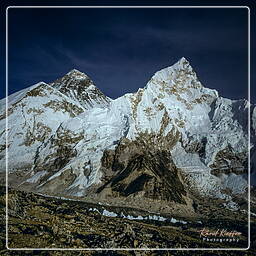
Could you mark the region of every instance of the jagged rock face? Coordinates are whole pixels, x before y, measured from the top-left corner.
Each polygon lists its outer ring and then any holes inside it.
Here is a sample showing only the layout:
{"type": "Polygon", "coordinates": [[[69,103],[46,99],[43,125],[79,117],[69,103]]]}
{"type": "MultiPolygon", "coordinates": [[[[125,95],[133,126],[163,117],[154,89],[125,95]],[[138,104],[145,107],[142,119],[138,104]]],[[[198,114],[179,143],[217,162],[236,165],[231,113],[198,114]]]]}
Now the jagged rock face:
{"type": "Polygon", "coordinates": [[[45,148],[46,151],[44,157],[40,157],[40,158],[36,155],[33,169],[40,171],[46,170],[53,175],[55,171],[64,167],[72,158],[76,157],[77,153],[75,149],[75,145],[83,138],[83,134],[79,133],[72,133],[69,131],[67,131],[60,125],[56,132],[45,145],[47,145],[45,148]]]}
{"type": "MultiPolygon", "coordinates": [[[[248,113],[249,103],[244,100],[231,100],[220,97],[216,91],[203,86],[187,60],[183,58],[175,64],[159,71],[150,79],[145,88],[141,89],[134,93],[127,94],[115,100],[111,100],[102,94],[93,84],[88,76],[76,70],[70,72],[62,78],[47,86],[52,92],[46,95],[36,92],[34,96],[27,97],[26,106],[33,100],[42,98],[46,101],[43,106],[47,111],[51,109],[57,116],[40,113],[40,120],[50,123],[57,118],[56,125],[47,133],[47,128],[42,132],[36,125],[34,129],[44,135],[41,142],[36,135],[38,142],[34,148],[29,141],[29,149],[32,157],[33,167],[24,185],[32,182],[43,192],[60,193],[76,196],[84,196],[95,191],[94,187],[103,189],[98,194],[111,194],[119,196],[142,196],[170,201],[182,202],[185,194],[181,177],[184,176],[190,187],[202,194],[226,198],[222,191],[228,188],[235,194],[245,192],[247,183],[246,178],[248,150],[248,113]],[[59,118],[60,113],[64,113],[63,119],[59,118]],[[64,99],[70,104],[63,103],[64,99]]],[[[251,105],[251,114],[253,118],[251,130],[251,142],[255,144],[255,107],[251,105]]],[[[21,122],[18,130],[27,127],[27,123],[21,122]]],[[[20,104],[18,98],[13,96],[13,104],[20,104]]],[[[17,155],[23,152],[20,146],[16,148],[17,155]]],[[[42,110],[42,105],[38,105],[37,112],[42,110]]],[[[15,114],[9,109],[10,117],[15,114]]],[[[18,113],[15,109],[16,117],[18,119],[18,113]]],[[[5,143],[1,142],[2,149],[5,143]]]]}
{"type": "Polygon", "coordinates": [[[68,73],[63,77],[50,84],[53,87],[57,89],[64,94],[74,100],[79,102],[84,108],[89,109],[96,107],[105,107],[109,105],[110,99],[103,94],[93,83],[89,77],[83,73],[79,71],[74,69],[68,73]]]}
{"type": "Polygon", "coordinates": [[[107,179],[102,186],[98,189],[96,193],[99,193],[101,197],[125,197],[129,196],[136,197],[144,197],[158,200],[169,201],[173,201],[179,203],[185,203],[185,202],[182,196],[186,194],[184,187],[180,179],[177,168],[174,164],[168,151],[156,151],[152,149],[144,148],[140,142],[135,143],[134,141],[126,142],[128,141],[119,144],[115,151],[105,151],[102,158],[102,171],[107,175],[104,175],[107,179]]]}
{"type": "Polygon", "coordinates": [[[233,173],[239,174],[244,173],[247,168],[248,165],[247,156],[246,152],[238,153],[234,153],[232,148],[226,147],[228,148],[222,149],[224,150],[219,151],[215,157],[215,161],[214,162],[210,167],[212,168],[211,173],[215,174],[224,173],[226,174],[233,173]]]}

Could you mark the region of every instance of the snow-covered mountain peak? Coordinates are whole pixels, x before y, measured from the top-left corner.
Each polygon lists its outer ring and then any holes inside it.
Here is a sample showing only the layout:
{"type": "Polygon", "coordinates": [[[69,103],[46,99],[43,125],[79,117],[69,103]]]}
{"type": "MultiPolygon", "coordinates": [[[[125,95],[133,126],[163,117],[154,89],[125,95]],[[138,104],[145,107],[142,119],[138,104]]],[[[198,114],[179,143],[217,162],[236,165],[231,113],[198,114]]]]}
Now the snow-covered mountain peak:
{"type": "Polygon", "coordinates": [[[168,90],[171,89],[171,91],[176,91],[180,89],[181,92],[184,92],[184,90],[193,88],[194,89],[200,89],[203,87],[192,67],[185,57],[184,59],[184,57],[174,64],[155,73],[153,77],[149,81],[147,86],[155,86],[157,85],[164,90],[168,90]]]}
{"type": "Polygon", "coordinates": [[[76,89],[79,87],[81,87],[81,89],[85,89],[90,86],[93,82],[86,74],[79,71],[75,69],[73,69],[70,71],[62,77],[51,83],[51,87],[52,86],[58,89],[63,89],[65,86],[65,88],[76,89]]]}
{"type": "MultiPolygon", "coordinates": [[[[170,67],[177,73],[179,73],[176,75],[180,75],[180,73],[181,73],[187,76],[193,76],[194,79],[198,80],[198,79],[194,70],[189,61],[184,57],[183,57],[173,65],[170,67]]],[[[185,76],[184,77],[185,79],[185,76]]]]}
{"type": "Polygon", "coordinates": [[[188,68],[191,69],[193,68],[191,67],[189,61],[184,57],[183,57],[177,61],[173,66],[174,67],[176,67],[182,69],[188,68]]]}
{"type": "Polygon", "coordinates": [[[73,69],[63,76],[52,83],[50,85],[58,90],[70,98],[76,101],[86,109],[89,109],[96,106],[99,107],[104,107],[108,105],[111,100],[106,96],[94,85],[92,80],[86,74],[79,71],[75,69],[73,69]]]}
{"type": "Polygon", "coordinates": [[[65,76],[71,77],[71,78],[79,80],[88,79],[89,77],[84,73],[76,69],[72,69],[72,70],[68,72],[65,76]]]}
{"type": "MultiPolygon", "coordinates": [[[[170,104],[170,108],[174,108],[171,105],[177,105],[180,109],[181,107],[183,114],[185,110],[189,111],[195,109],[193,108],[200,105],[203,109],[205,104],[209,106],[218,96],[218,92],[215,90],[209,89],[203,86],[197,76],[187,59],[183,57],[177,62],[171,66],[165,68],[155,73],[149,81],[144,89],[148,99],[152,97],[152,101],[155,105],[159,101],[163,103],[165,106],[170,104]]],[[[194,110],[197,111],[197,108],[194,110]]]]}

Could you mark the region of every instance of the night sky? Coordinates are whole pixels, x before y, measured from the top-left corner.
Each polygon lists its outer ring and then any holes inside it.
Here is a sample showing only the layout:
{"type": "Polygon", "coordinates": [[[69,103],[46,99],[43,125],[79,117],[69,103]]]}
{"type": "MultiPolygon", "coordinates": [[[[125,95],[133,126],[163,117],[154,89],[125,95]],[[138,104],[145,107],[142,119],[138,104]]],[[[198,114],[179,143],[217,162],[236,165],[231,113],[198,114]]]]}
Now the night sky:
{"type": "MultiPolygon", "coordinates": [[[[144,87],[146,83],[155,72],[174,63],[184,56],[188,59],[204,86],[218,90],[221,96],[233,99],[247,98],[248,68],[247,62],[248,54],[248,12],[247,8],[239,9],[183,9],[92,9],[87,9],[9,9],[9,93],[12,93],[41,81],[52,82],[74,68],[86,73],[94,81],[95,85],[111,98],[116,98],[128,92],[134,92],[140,87],[144,87]]],[[[1,91],[0,98],[5,97],[4,91],[1,91]]],[[[252,101],[256,102],[256,97],[252,93],[252,101]]]]}

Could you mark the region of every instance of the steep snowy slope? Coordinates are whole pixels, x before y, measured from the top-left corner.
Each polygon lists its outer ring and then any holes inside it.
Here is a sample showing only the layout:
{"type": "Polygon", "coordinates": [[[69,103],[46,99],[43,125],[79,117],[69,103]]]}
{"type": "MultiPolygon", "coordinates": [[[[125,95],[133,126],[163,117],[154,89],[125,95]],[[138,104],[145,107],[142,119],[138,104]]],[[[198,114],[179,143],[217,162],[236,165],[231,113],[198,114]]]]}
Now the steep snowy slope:
{"type": "MultiPolygon", "coordinates": [[[[56,90],[44,83],[39,83],[22,92],[22,94],[10,99],[10,102],[8,110],[8,129],[9,136],[8,143],[9,171],[29,169],[33,163],[37,148],[54,133],[61,122],[75,116],[84,111],[83,107],[72,101],[56,90]]],[[[1,171],[5,170],[3,168],[5,160],[4,158],[5,140],[5,113],[1,111],[1,118],[0,123],[1,135],[0,142],[2,151],[1,152],[1,171]]]]}
{"type": "MultiPolygon", "coordinates": [[[[92,108],[95,106],[105,106],[109,100],[90,82],[89,86],[87,83],[88,77],[84,74],[78,71],[72,70],[52,86],[42,82],[25,89],[19,92],[13,94],[8,97],[8,166],[9,172],[18,171],[29,171],[34,163],[38,151],[41,145],[50,139],[60,127],[61,123],[82,113],[88,108],[92,108]],[[69,95],[72,85],[78,90],[83,90],[83,95],[89,95],[87,100],[82,99],[80,94],[69,95]],[[102,99],[102,105],[100,103],[102,99]]],[[[5,171],[5,152],[6,144],[5,140],[6,134],[5,128],[6,122],[5,111],[6,103],[4,98],[0,103],[0,171],[5,171]]]]}
{"type": "MultiPolygon", "coordinates": [[[[185,182],[204,195],[211,195],[224,198],[230,197],[223,193],[224,188],[230,190],[233,194],[246,192],[247,183],[246,179],[248,150],[247,115],[249,104],[246,100],[236,101],[219,97],[217,91],[203,87],[192,68],[186,59],[182,59],[172,66],[159,71],[152,77],[145,87],[132,94],[127,94],[110,102],[106,108],[95,108],[87,111],[72,119],[66,120],[52,137],[39,148],[35,163],[33,175],[47,170],[48,175],[37,181],[39,191],[82,196],[91,193],[100,193],[100,197],[117,195],[115,191],[126,190],[130,191],[131,184],[138,184],[139,190],[134,190],[133,196],[141,196],[141,191],[156,198],[161,198],[164,194],[158,189],[162,186],[167,193],[171,193],[171,182],[164,182],[166,173],[157,172],[157,166],[165,166],[177,179],[177,184],[185,182]],[[159,165],[154,166],[150,159],[156,159],[159,165]],[[168,165],[165,159],[171,159],[168,165]]],[[[177,198],[184,194],[181,189],[177,198]]]]}
{"type": "Polygon", "coordinates": [[[85,194],[88,187],[93,184],[100,182],[102,174],[99,170],[101,167],[101,159],[104,150],[117,144],[119,139],[125,134],[127,123],[127,117],[121,113],[113,111],[107,108],[105,109],[95,108],[85,112],[73,119],[68,120],[62,124],[60,128],[52,138],[45,144],[41,147],[35,163],[35,170],[50,170],[49,178],[46,183],[42,183],[40,187],[43,191],[62,192],[74,195],[81,196],[85,194]],[[60,165],[55,163],[61,163],[60,165]]]}

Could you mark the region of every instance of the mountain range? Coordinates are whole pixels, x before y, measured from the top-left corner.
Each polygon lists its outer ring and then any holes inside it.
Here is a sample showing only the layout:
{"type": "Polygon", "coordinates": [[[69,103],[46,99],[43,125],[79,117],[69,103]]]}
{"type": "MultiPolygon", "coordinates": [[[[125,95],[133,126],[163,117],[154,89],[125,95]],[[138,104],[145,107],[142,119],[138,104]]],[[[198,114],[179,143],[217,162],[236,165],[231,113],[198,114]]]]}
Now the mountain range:
{"type": "MultiPolygon", "coordinates": [[[[248,166],[254,167],[256,163],[255,150],[256,108],[246,100],[233,100],[221,97],[217,91],[203,86],[189,62],[183,57],[176,63],[155,73],[145,86],[134,93],[128,93],[116,99],[112,99],[103,94],[86,74],[74,69],[61,78],[49,84],[41,82],[8,96],[8,107],[6,111],[6,99],[0,100],[0,175],[4,177],[7,162],[9,175],[8,181],[10,186],[43,194],[57,196],[90,198],[118,205],[129,205],[166,212],[178,205],[180,209],[188,212],[194,209],[192,193],[204,197],[218,198],[226,201],[226,206],[235,211],[239,206],[234,200],[238,197],[245,198],[248,190],[248,166]],[[251,163],[248,162],[249,148],[251,153],[251,163]],[[6,112],[9,115],[6,128],[6,112]],[[6,130],[8,134],[6,144],[6,130]]],[[[250,174],[254,177],[255,171],[250,174]]]]}

